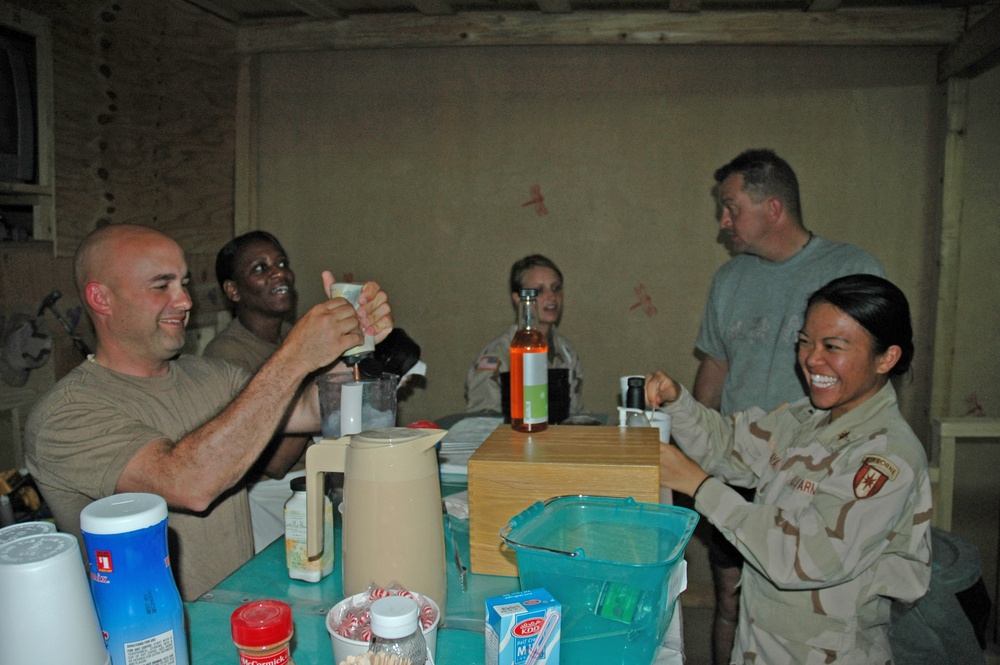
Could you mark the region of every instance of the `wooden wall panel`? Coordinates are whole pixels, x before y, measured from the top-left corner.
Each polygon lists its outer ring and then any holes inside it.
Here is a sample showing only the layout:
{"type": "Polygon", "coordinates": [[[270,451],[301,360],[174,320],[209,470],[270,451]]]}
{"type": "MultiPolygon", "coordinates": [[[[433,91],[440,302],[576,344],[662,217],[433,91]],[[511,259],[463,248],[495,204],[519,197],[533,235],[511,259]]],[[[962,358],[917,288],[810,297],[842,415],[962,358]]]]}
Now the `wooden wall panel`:
{"type": "Polygon", "coordinates": [[[31,2],[34,10],[48,15],[53,22],[55,79],[57,228],[59,255],[70,256],[82,236],[103,223],[145,223],[168,231],[189,251],[213,252],[231,237],[236,69],[233,28],[179,0],[107,2],[95,0],[68,3],[51,1],[31,2]]]}
{"type": "MultiPolygon", "coordinates": [[[[51,19],[53,40],[57,243],[58,258],[53,258],[49,243],[0,246],[0,312],[36,310],[42,298],[55,288],[65,294],[57,306],[75,314],[79,303],[72,280],[71,257],[80,239],[98,225],[108,223],[142,223],[157,227],[175,237],[186,250],[194,282],[195,314],[208,317],[222,306],[213,275],[215,252],[232,237],[235,105],[237,64],[232,27],[180,0],[126,0],[119,2],[95,0],[12,0],[8,2],[51,19]]],[[[79,361],[79,355],[50,314],[47,320],[54,333],[57,378],[79,361]]]]}

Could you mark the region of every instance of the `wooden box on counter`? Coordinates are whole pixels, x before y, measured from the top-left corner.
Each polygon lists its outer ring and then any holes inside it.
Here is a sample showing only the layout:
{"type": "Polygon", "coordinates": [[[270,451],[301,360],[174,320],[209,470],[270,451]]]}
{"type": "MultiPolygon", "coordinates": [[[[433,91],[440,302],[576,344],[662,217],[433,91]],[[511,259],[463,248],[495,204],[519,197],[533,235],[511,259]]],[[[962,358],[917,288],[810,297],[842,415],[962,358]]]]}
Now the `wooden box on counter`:
{"type": "Polygon", "coordinates": [[[509,425],[502,424],[484,442],[470,458],[468,464],[468,481],[471,569],[474,574],[517,576],[516,553],[501,542],[498,534],[511,518],[536,502],[563,495],[586,495],[632,497],[638,502],[659,502],[659,441],[657,428],[624,428],[616,426],[550,426],[539,434],[524,434],[513,431],[509,425]]]}

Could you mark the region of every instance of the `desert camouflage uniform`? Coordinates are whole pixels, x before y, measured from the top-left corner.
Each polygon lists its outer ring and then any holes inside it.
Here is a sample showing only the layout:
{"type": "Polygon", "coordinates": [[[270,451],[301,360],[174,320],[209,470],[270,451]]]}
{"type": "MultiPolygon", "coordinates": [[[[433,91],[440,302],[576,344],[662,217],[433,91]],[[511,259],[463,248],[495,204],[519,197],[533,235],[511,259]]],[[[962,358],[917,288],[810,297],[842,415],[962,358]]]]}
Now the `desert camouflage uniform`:
{"type": "MultiPolygon", "coordinates": [[[[500,373],[509,371],[510,355],[510,345],[517,330],[517,325],[512,325],[485,346],[467,372],[465,396],[467,400],[467,412],[485,411],[498,413],[502,411],[500,377],[500,373]]],[[[570,406],[570,415],[583,413],[582,386],[583,372],[578,354],[570,341],[553,326],[550,341],[551,346],[547,365],[551,369],[569,368],[570,406]]]]}
{"type": "Polygon", "coordinates": [[[931,574],[931,489],[924,449],[899,412],[892,383],[830,424],[828,412],[814,409],[807,398],[765,415],[759,408],[724,417],[699,405],[687,390],[664,410],[672,414],[672,433],[682,449],[712,475],[695,494],[695,508],[707,517],[747,559],[742,573],[739,627],[731,662],[758,665],[891,663],[892,657],[887,635],[892,599],[913,603],[926,592],[931,574]],[[721,481],[757,489],[751,504],[721,481]]]}

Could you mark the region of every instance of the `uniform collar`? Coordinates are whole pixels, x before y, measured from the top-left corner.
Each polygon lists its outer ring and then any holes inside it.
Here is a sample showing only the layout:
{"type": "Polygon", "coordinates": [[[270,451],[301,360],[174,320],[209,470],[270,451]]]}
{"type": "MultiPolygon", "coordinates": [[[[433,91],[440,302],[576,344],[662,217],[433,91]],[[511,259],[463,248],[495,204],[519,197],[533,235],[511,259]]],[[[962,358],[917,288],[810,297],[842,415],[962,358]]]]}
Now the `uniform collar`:
{"type": "Polygon", "coordinates": [[[888,424],[890,420],[890,415],[897,410],[897,396],[891,380],[872,397],[831,423],[828,422],[829,411],[814,409],[812,417],[817,419],[817,440],[830,449],[837,449],[856,439],[859,434],[866,435],[888,424]]]}

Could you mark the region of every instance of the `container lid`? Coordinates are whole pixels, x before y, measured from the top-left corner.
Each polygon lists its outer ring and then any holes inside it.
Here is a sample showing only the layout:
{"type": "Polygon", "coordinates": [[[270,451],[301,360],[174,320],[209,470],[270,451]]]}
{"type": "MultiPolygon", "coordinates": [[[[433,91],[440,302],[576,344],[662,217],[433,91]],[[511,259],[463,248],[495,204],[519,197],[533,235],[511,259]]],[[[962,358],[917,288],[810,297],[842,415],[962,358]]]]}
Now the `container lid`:
{"type": "Polygon", "coordinates": [[[248,647],[263,647],[281,643],[291,638],[293,631],[292,609],[288,604],[275,600],[265,600],[247,603],[236,609],[231,616],[231,629],[233,641],[238,645],[248,647]]]}
{"type": "Polygon", "coordinates": [[[537,289],[531,288],[521,288],[520,291],[520,297],[536,297],[538,292],[537,289]]]}
{"type": "Polygon", "coordinates": [[[401,638],[415,633],[419,627],[419,607],[413,599],[403,596],[388,596],[374,601],[371,606],[371,629],[375,636],[391,639],[401,638]]]}
{"type": "Polygon", "coordinates": [[[403,427],[391,427],[387,428],[365,430],[351,437],[351,447],[372,447],[397,445],[427,436],[427,432],[419,429],[403,427]]]}
{"type": "Polygon", "coordinates": [[[80,516],[81,530],[87,533],[103,535],[125,533],[151,527],[167,519],[167,505],[165,500],[158,495],[147,493],[122,493],[103,498],[93,502],[82,510],[80,516]]]}
{"type": "Polygon", "coordinates": [[[52,522],[42,521],[30,521],[11,525],[6,527],[0,528],[0,545],[28,536],[52,533],[56,532],[56,527],[52,522]]]}
{"type": "Polygon", "coordinates": [[[49,560],[63,555],[67,552],[73,551],[79,554],[79,545],[75,536],[64,533],[49,533],[28,536],[0,545],[0,566],[18,566],[22,570],[42,569],[47,567],[49,560]]]}
{"type": "Polygon", "coordinates": [[[290,481],[290,488],[292,492],[307,492],[307,484],[305,476],[297,476],[290,481]]]}

